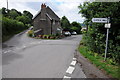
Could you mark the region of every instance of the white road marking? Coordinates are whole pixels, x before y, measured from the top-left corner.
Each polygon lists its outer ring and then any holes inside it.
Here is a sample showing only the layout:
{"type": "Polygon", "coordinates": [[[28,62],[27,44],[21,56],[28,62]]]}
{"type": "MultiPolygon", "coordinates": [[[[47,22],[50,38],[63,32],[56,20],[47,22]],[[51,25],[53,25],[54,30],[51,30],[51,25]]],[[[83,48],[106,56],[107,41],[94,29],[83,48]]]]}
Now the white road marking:
{"type": "Polygon", "coordinates": [[[75,66],[76,65],[76,61],[72,61],[70,65],[75,66]]]}
{"type": "Polygon", "coordinates": [[[73,58],[74,61],[76,61],[76,58],[73,58]]]}
{"type": "MultiPolygon", "coordinates": [[[[70,74],[71,76],[74,70],[75,70],[75,66],[77,62],[76,60],[78,59],[74,58],[73,59],[73,60],[70,65],[66,71],[66,73],[70,74]]],[[[66,76],[63,77],[65,78],[69,78],[70,79],[72,77],[66,76]]],[[[64,80],[64,79],[63,78],[63,80],[64,80]]]]}
{"type": "Polygon", "coordinates": [[[13,50],[8,50],[2,53],[7,53],[12,51],[13,50]]]}
{"type": "Polygon", "coordinates": [[[72,77],[65,76],[62,78],[70,78],[72,77]]]}
{"type": "Polygon", "coordinates": [[[26,46],[23,46],[24,49],[26,46]]]}
{"type": "Polygon", "coordinates": [[[22,46],[25,47],[27,46],[22,46]]]}
{"type": "Polygon", "coordinates": [[[9,52],[13,50],[8,50],[8,52],[9,52]]]}
{"type": "Polygon", "coordinates": [[[75,67],[72,67],[70,65],[66,72],[67,73],[72,74],[73,70],[74,72],[75,67]]]}
{"type": "Polygon", "coordinates": [[[7,51],[6,51],[2,53],[7,53],[7,51]]]}

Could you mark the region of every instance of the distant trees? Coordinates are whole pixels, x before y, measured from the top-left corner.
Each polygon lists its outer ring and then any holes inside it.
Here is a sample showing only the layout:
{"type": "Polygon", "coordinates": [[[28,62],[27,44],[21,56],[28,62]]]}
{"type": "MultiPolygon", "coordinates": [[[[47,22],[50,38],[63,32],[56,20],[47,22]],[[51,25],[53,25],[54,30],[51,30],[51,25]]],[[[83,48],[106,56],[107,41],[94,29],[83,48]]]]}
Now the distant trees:
{"type": "Polygon", "coordinates": [[[20,16],[16,17],[16,19],[17,20],[24,23],[24,24],[28,24],[31,23],[31,19],[27,16],[20,16]]]}
{"type": "Polygon", "coordinates": [[[81,24],[77,22],[75,22],[75,21],[71,23],[71,31],[76,31],[79,35],[81,32],[81,24]]]}
{"type": "Polygon", "coordinates": [[[69,19],[68,21],[67,17],[63,16],[61,20],[61,25],[64,30],[70,30],[71,25],[70,24],[69,19]]]}
{"type": "Polygon", "coordinates": [[[70,22],[67,18],[66,16],[63,16],[61,20],[61,25],[64,31],[71,31],[69,32],[76,31],[78,34],[81,33],[81,27],[80,23],[73,21],[75,22],[70,23],[70,22]]]}
{"type": "Polygon", "coordinates": [[[12,20],[8,18],[4,17],[3,17],[2,21],[3,19],[2,24],[3,25],[2,28],[3,26],[2,33],[3,31],[3,36],[6,35],[13,34],[18,32],[27,28],[28,27],[25,27],[23,23],[16,20],[12,20]]]}
{"type": "Polygon", "coordinates": [[[3,17],[8,17],[6,18],[17,20],[25,24],[31,24],[33,15],[28,11],[24,10],[23,13],[20,12],[15,9],[13,9],[9,10],[9,8],[7,11],[7,9],[3,7],[1,10],[2,12],[3,17]]]}
{"type": "Polygon", "coordinates": [[[29,11],[24,10],[26,11],[23,11],[23,16],[28,16],[26,17],[30,18],[31,21],[33,16],[29,11]]]}
{"type": "Polygon", "coordinates": [[[7,13],[6,10],[7,9],[3,7],[1,10],[0,8],[0,10],[3,16],[4,14],[4,17],[7,13]]]}
{"type": "Polygon", "coordinates": [[[15,9],[13,9],[9,10],[9,8],[7,11],[7,9],[3,7],[4,8],[0,9],[0,11],[2,14],[2,24],[3,22],[2,26],[2,30],[3,34],[2,33],[3,41],[5,41],[7,36],[11,36],[17,33],[19,33],[19,32],[24,30],[28,28],[32,23],[32,19],[33,15],[28,11],[24,10],[26,11],[23,11],[23,13],[20,12],[15,9]]]}
{"type": "Polygon", "coordinates": [[[17,16],[20,16],[17,10],[13,9],[12,9],[9,11],[7,16],[12,19],[16,19],[17,16]]]}

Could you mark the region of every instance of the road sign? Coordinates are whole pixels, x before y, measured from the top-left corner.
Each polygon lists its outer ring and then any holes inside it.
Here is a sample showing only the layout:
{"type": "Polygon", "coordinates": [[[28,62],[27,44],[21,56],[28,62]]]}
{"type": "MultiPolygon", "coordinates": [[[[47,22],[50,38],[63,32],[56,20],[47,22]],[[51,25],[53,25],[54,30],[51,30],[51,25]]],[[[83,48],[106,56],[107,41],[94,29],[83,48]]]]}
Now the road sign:
{"type": "Polygon", "coordinates": [[[111,24],[109,23],[107,24],[105,24],[105,28],[110,28],[111,24]]]}
{"type": "Polygon", "coordinates": [[[101,23],[107,23],[108,22],[108,18],[92,18],[92,22],[101,23]]]}
{"type": "Polygon", "coordinates": [[[92,18],[92,22],[101,23],[106,23],[105,26],[105,28],[107,28],[106,41],[105,53],[104,62],[106,60],[107,48],[108,50],[107,46],[108,48],[108,41],[109,29],[111,25],[109,22],[110,22],[110,17],[106,18],[92,18]]]}

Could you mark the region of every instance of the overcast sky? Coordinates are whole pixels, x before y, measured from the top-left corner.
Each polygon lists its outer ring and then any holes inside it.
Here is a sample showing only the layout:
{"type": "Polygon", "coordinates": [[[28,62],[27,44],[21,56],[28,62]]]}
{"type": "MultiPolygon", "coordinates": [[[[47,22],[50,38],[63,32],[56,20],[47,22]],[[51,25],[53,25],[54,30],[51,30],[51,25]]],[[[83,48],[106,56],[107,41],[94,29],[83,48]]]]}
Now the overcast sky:
{"type": "MultiPolygon", "coordinates": [[[[82,15],[77,13],[79,12],[78,6],[84,2],[86,0],[16,0],[18,1],[14,0],[8,0],[9,3],[8,6],[9,9],[13,9],[12,8],[19,10],[17,11],[23,12],[25,10],[29,11],[34,15],[36,15],[39,10],[40,12],[41,6],[41,4],[44,3],[48,6],[61,18],[63,17],[61,16],[66,16],[69,20],[71,22],[76,21],[82,23],[84,20],[84,18],[80,16],[82,15]]],[[[5,7],[7,6],[6,2],[7,0],[0,0],[0,8],[5,7]]]]}

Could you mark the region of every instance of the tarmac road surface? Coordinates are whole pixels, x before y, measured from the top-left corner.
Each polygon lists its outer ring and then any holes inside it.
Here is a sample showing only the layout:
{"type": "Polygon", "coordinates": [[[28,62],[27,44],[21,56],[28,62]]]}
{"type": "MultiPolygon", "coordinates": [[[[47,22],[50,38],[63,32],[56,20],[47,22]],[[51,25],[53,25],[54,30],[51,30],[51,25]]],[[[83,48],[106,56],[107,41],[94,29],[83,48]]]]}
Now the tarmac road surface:
{"type": "Polygon", "coordinates": [[[75,51],[77,48],[82,37],[82,35],[73,35],[69,37],[63,39],[55,40],[47,40],[35,39],[27,37],[26,31],[23,32],[15,36],[8,41],[3,44],[4,49],[3,47],[2,60],[2,77],[5,78],[61,78],[65,77],[74,78],[86,78],[86,77],[80,66],[81,65],[77,63],[70,69],[68,69],[70,66],[70,65],[73,60],[75,51]],[[68,74],[71,70],[73,72],[70,74],[68,74]],[[69,71],[67,74],[67,70],[69,71]]]}

